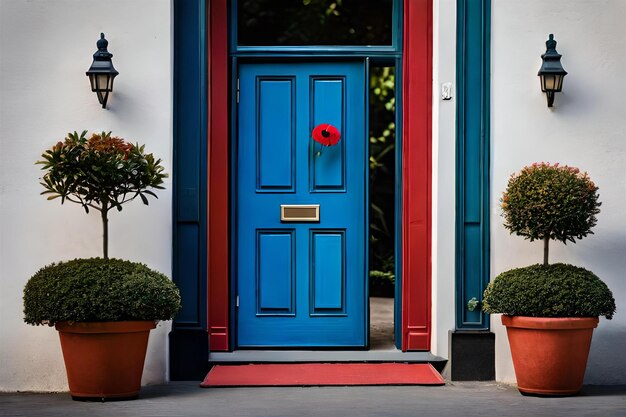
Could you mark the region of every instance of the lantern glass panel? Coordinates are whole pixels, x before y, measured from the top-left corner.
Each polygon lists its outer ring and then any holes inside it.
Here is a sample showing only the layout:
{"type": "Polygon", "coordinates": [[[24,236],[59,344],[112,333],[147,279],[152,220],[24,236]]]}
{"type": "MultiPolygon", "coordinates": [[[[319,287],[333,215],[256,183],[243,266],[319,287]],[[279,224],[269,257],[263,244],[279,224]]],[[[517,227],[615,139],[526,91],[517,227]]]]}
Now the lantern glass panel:
{"type": "Polygon", "coordinates": [[[543,92],[548,91],[554,91],[555,89],[556,80],[556,76],[551,74],[545,74],[541,76],[542,84],[542,90],[543,92]]]}
{"type": "Polygon", "coordinates": [[[554,90],[557,92],[561,92],[564,76],[560,74],[559,75],[555,75],[555,86],[554,90]]]}
{"type": "Polygon", "coordinates": [[[97,89],[96,81],[96,77],[95,74],[89,74],[89,78],[92,92],[95,92],[97,89]]]}
{"type": "Polygon", "coordinates": [[[97,90],[102,91],[110,91],[109,85],[110,81],[110,77],[111,78],[109,74],[97,74],[96,77],[97,90]]]}

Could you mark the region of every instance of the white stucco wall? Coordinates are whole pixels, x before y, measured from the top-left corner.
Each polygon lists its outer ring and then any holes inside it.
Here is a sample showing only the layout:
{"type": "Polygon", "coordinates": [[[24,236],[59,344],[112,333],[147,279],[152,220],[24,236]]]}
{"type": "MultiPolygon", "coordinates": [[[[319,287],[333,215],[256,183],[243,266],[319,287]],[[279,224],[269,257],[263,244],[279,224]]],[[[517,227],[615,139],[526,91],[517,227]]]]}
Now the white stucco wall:
{"type": "MultiPolygon", "coordinates": [[[[55,261],[84,257],[101,256],[101,226],[97,211],[87,216],[81,207],[68,203],[63,206],[40,195],[40,168],[34,164],[44,150],[63,138],[68,131],[110,131],[134,142],[145,143],[147,150],[162,158],[167,171],[171,173],[172,88],[171,77],[171,0],[54,0],[1,0],[0,5],[0,172],[0,316],[0,390],[66,390],[66,378],[57,334],[53,328],[28,326],[22,322],[22,289],[28,278],[41,267],[55,261]],[[102,109],[90,87],[85,72],[90,66],[100,32],[105,32],[116,69],[120,72],[106,110],[102,109]]],[[[110,256],[145,262],[148,266],[171,275],[171,207],[172,185],[169,177],[165,190],[158,192],[159,198],[147,207],[140,202],[130,202],[121,213],[110,212],[110,256]]],[[[143,383],[156,383],[165,380],[168,323],[162,323],[151,333],[143,383]]]]}
{"type": "MultiPolygon", "coordinates": [[[[511,173],[535,161],[558,162],[586,170],[598,186],[602,204],[595,233],[575,244],[551,243],[550,261],[571,263],[591,270],[604,280],[614,293],[618,310],[612,322],[602,318],[594,334],[585,382],[592,384],[626,384],[626,363],[623,359],[623,347],[626,343],[626,172],[626,107],[623,100],[626,95],[626,38],[623,31],[626,18],[626,3],[622,0],[523,0],[498,0],[492,2],[492,218],[492,276],[509,269],[542,262],[542,243],[531,243],[518,236],[512,236],[503,228],[498,201],[511,173]],[[569,72],[564,81],[563,92],[556,95],[554,109],[547,108],[545,95],[541,93],[537,73],[541,63],[540,55],[545,52],[545,43],[550,33],[554,33],[565,70],[569,72]]],[[[496,333],[497,380],[515,382],[506,335],[497,318],[493,318],[493,329],[496,333]]]]}
{"type": "Polygon", "coordinates": [[[433,354],[449,359],[449,331],[455,329],[455,264],[454,260],[455,246],[455,224],[453,220],[455,215],[455,168],[456,118],[456,0],[440,0],[433,3],[433,101],[432,180],[432,214],[432,326],[431,349],[433,354]],[[452,99],[444,101],[441,97],[441,83],[453,82],[452,99]]]}
{"type": "MultiPolygon", "coordinates": [[[[55,329],[27,326],[22,321],[22,289],[28,278],[42,266],[60,260],[101,255],[100,221],[96,213],[86,215],[79,206],[46,201],[40,194],[40,170],[34,163],[43,151],[72,130],[107,131],[144,144],[161,159],[171,174],[172,87],[171,82],[171,0],[108,0],[105,6],[97,0],[1,0],[0,5],[0,236],[0,354],[0,390],[64,390],[66,382],[59,344],[55,329]],[[119,73],[107,110],[101,109],[84,73],[89,66],[100,31],[105,33],[119,73]]],[[[551,260],[576,264],[590,269],[606,281],[616,297],[619,310],[613,321],[602,320],[594,335],[586,382],[595,384],[626,383],[626,362],[620,360],[621,347],[626,341],[626,279],[626,175],[623,170],[626,153],[626,107],[621,103],[626,93],[626,41],[621,30],[626,17],[626,2],[619,0],[524,0],[493,0],[492,5],[492,237],[491,274],[541,261],[541,246],[510,235],[502,227],[498,200],[510,174],[535,161],[561,162],[587,170],[600,189],[602,207],[595,233],[575,245],[552,244],[551,260]],[[557,94],[554,109],[548,109],[536,75],[548,34],[554,32],[566,71],[564,93],[557,94]]],[[[456,0],[434,0],[433,55],[433,325],[432,352],[448,357],[448,332],[454,325],[454,261],[454,198],[455,90],[451,101],[440,101],[440,84],[455,79],[456,0]]],[[[110,256],[140,261],[169,275],[171,267],[171,178],[148,208],[138,202],[129,203],[121,213],[112,213],[110,221],[110,256]]],[[[166,377],[168,322],[152,332],[143,383],[162,382],[166,377]]],[[[497,380],[515,381],[505,332],[495,317],[491,327],[496,334],[497,380]]]]}

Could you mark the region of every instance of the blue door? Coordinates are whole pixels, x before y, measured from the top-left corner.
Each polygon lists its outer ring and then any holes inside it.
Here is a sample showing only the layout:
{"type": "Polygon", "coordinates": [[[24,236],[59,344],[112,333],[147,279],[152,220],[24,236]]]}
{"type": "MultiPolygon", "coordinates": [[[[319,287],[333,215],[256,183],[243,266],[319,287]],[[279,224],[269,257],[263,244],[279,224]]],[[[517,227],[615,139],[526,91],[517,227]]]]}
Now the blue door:
{"type": "Polygon", "coordinates": [[[367,175],[366,152],[366,95],[365,62],[243,64],[239,66],[239,88],[236,187],[236,217],[237,337],[237,347],[365,347],[367,342],[366,263],[366,187],[367,175]],[[341,136],[337,145],[324,147],[312,139],[312,131],[320,124],[336,126],[341,136]]]}

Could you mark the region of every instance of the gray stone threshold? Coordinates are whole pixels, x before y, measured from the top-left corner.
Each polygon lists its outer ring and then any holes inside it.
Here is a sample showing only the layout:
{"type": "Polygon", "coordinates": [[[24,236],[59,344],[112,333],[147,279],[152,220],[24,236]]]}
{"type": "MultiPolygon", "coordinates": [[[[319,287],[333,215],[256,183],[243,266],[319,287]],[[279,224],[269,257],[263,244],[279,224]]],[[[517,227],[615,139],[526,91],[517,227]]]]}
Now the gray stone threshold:
{"type": "Polygon", "coordinates": [[[431,363],[437,368],[439,367],[434,365],[444,365],[447,360],[428,352],[403,352],[396,349],[391,350],[364,350],[360,351],[344,350],[339,351],[333,350],[238,350],[231,352],[210,352],[209,357],[209,364],[226,363],[283,363],[306,362],[395,362],[418,363],[431,363]]]}

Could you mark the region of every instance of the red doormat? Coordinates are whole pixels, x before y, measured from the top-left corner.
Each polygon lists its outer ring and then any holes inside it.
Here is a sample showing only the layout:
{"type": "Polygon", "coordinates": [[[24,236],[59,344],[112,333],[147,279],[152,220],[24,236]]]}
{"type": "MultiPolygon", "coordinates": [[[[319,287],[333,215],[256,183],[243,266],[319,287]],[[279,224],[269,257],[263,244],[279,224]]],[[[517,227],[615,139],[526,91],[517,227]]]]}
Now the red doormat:
{"type": "Polygon", "coordinates": [[[201,387],[285,386],[338,386],[361,385],[444,385],[445,381],[439,373],[429,364],[381,363],[377,364],[357,363],[307,363],[305,364],[263,364],[241,365],[216,365],[211,369],[202,383],[201,387]]]}

